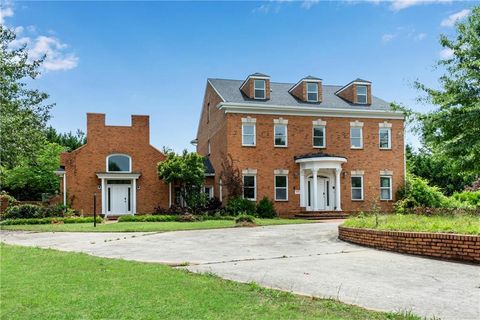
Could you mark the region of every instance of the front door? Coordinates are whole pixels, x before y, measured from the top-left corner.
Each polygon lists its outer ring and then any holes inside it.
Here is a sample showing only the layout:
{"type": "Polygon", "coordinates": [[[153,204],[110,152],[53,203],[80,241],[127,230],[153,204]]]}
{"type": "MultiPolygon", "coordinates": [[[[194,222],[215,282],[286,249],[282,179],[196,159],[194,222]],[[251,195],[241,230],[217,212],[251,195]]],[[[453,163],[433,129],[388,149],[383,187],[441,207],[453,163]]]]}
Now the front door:
{"type": "Polygon", "coordinates": [[[132,189],[130,181],[119,180],[107,185],[107,211],[109,215],[117,215],[130,214],[132,211],[132,189]]]}
{"type": "MultiPolygon", "coordinates": [[[[317,192],[316,196],[317,200],[317,210],[330,210],[330,180],[325,177],[317,177],[317,192]]],[[[307,207],[306,207],[308,211],[315,211],[314,204],[314,196],[313,177],[307,178],[307,207]]]]}

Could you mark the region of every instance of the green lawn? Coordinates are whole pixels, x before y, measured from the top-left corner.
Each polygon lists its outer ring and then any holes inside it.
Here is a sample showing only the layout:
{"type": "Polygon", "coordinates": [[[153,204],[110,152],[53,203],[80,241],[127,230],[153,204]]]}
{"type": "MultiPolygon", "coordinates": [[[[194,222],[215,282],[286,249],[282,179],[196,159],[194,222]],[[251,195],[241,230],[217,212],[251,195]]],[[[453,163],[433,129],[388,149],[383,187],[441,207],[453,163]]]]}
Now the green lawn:
{"type": "Polygon", "coordinates": [[[253,284],[243,284],[225,280],[209,275],[199,275],[161,265],[95,257],[83,254],[5,245],[1,244],[0,269],[0,319],[7,319],[420,319],[410,314],[402,315],[372,311],[331,300],[306,298],[283,292],[261,288],[253,284]]]}
{"type": "Polygon", "coordinates": [[[347,219],[342,226],[358,228],[366,228],[382,230],[410,231],[421,232],[446,233],[471,234],[476,235],[480,235],[480,217],[470,216],[428,216],[408,214],[409,215],[380,215],[378,219],[378,226],[375,226],[375,217],[371,215],[354,217],[347,219]]]}
{"type": "MultiPolygon", "coordinates": [[[[183,230],[206,229],[224,228],[235,227],[234,221],[230,220],[208,220],[199,222],[123,222],[103,224],[98,224],[95,229],[92,223],[64,224],[27,225],[10,225],[0,226],[4,230],[9,230],[48,231],[63,232],[67,231],[72,232],[141,232],[160,231],[164,232],[169,231],[183,230]]],[[[290,224],[311,223],[316,221],[295,219],[256,219],[256,223],[261,226],[290,224]]]]}

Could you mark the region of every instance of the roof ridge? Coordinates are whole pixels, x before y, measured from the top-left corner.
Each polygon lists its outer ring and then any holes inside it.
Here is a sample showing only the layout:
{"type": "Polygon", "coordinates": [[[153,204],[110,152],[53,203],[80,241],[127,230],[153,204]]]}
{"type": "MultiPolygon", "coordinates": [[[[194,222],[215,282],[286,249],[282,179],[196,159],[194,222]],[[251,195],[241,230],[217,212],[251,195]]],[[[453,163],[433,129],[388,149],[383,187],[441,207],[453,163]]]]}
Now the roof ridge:
{"type": "MultiPolygon", "coordinates": [[[[244,80],[235,79],[221,78],[207,78],[207,80],[221,80],[234,81],[243,82],[244,80]]],[[[283,82],[270,81],[271,84],[279,84],[290,85],[294,85],[297,83],[283,82]]],[[[343,87],[343,85],[335,84],[326,84],[322,83],[323,86],[330,86],[339,87],[343,87]]]]}

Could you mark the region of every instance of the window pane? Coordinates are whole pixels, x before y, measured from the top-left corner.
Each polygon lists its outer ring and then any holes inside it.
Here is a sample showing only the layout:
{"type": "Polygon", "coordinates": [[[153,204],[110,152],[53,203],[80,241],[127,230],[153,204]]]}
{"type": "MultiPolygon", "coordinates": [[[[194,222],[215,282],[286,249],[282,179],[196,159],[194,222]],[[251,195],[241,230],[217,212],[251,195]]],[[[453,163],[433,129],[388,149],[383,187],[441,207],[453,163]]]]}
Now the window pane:
{"type": "Polygon", "coordinates": [[[245,188],[244,186],[244,198],[249,199],[255,199],[255,189],[250,187],[249,188],[245,188]]]}
{"type": "Polygon", "coordinates": [[[275,190],[275,199],[278,200],[286,200],[287,198],[287,189],[285,188],[279,188],[275,190]]]}
{"type": "Polygon", "coordinates": [[[361,148],[362,144],[361,146],[361,139],[359,138],[352,138],[351,141],[351,145],[352,147],[361,148]]]}
{"type": "Polygon", "coordinates": [[[351,128],[351,137],[358,138],[362,137],[361,136],[361,128],[351,128]]]}
{"type": "Polygon", "coordinates": [[[285,146],[286,144],[286,126],[282,125],[278,125],[274,127],[275,135],[275,145],[280,146],[285,146]]]}
{"type": "Polygon", "coordinates": [[[352,189],[352,199],[357,200],[361,200],[362,198],[361,189],[352,189]]]}
{"type": "Polygon", "coordinates": [[[286,133],[286,126],[282,125],[279,125],[275,126],[275,135],[278,136],[284,136],[286,133]]]}
{"type": "Polygon", "coordinates": [[[352,188],[353,187],[358,187],[358,188],[362,187],[362,178],[360,177],[351,177],[352,188]]]}
{"type": "Polygon", "coordinates": [[[254,134],[254,126],[252,125],[243,125],[243,134],[254,134]]]}
{"type": "Polygon", "coordinates": [[[264,90],[265,88],[265,81],[263,80],[254,80],[254,88],[256,89],[260,89],[264,90]]]}
{"type": "Polygon", "coordinates": [[[255,93],[255,98],[257,98],[261,99],[265,98],[265,91],[263,90],[257,90],[256,88],[255,93]]]}
{"type": "Polygon", "coordinates": [[[130,171],[130,161],[129,157],[120,155],[116,155],[114,156],[110,156],[108,159],[108,171],[126,171],[126,172],[130,171]]]}
{"type": "Polygon", "coordinates": [[[382,148],[386,148],[390,147],[389,144],[389,137],[390,131],[387,129],[380,129],[379,136],[380,134],[380,147],[382,148]]]}
{"type": "Polygon", "coordinates": [[[357,85],[357,95],[367,95],[367,86],[357,85]]]}
{"type": "Polygon", "coordinates": [[[244,136],[243,139],[243,144],[246,145],[253,145],[255,144],[254,137],[253,135],[247,135],[249,136],[244,136]]]}
{"type": "Polygon", "coordinates": [[[275,187],[279,188],[280,187],[284,187],[284,189],[287,185],[287,177],[285,176],[276,176],[275,179],[275,187]]]}
{"type": "Polygon", "coordinates": [[[253,176],[244,176],[243,180],[244,186],[245,187],[254,187],[255,185],[255,177],[253,176]]]}
{"type": "Polygon", "coordinates": [[[314,137],[322,137],[323,139],[324,131],[324,127],[323,127],[318,126],[314,127],[313,131],[314,137]]]}
{"type": "Polygon", "coordinates": [[[315,93],[308,93],[307,96],[307,100],[310,101],[317,101],[318,99],[316,91],[315,93]]]}
{"type": "Polygon", "coordinates": [[[388,189],[382,189],[381,192],[381,199],[384,200],[389,200],[390,198],[390,190],[388,189]]]}
{"type": "Polygon", "coordinates": [[[386,177],[382,177],[380,178],[381,186],[381,187],[385,187],[389,188],[390,186],[390,178],[386,177]]]}
{"type": "Polygon", "coordinates": [[[313,142],[314,142],[314,146],[317,147],[324,147],[323,138],[314,137],[313,142]]]}
{"type": "Polygon", "coordinates": [[[363,95],[358,95],[357,98],[357,102],[359,103],[366,104],[367,102],[367,97],[363,95]]]}
{"type": "Polygon", "coordinates": [[[351,146],[354,147],[358,148],[362,147],[362,145],[361,132],[362,128],[351,128],[350,132],[351,136],[351,146]]]}
{"type": "Polygon", "coordinates": [[[319,84],[310,82],[308,83],[307,84],[307,92],[314,92],[316,93],[318,89],[318,85],[319,84]]]}

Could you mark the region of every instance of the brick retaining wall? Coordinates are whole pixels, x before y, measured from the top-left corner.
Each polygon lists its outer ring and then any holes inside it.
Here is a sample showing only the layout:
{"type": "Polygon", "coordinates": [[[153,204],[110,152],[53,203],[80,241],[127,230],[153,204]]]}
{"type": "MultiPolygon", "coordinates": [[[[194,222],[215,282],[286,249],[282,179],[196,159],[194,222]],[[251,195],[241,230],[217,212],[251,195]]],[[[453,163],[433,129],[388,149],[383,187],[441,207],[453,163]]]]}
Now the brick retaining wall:
{"type": "Polygon", "coordinates": [[[470,235],[449,234],[414,232],[390,231],[382,231],[370,229],[351,228],[339,226],[339,238],[345,241],[378,249],[431,257],[444,259],[473,262],[480,265],[480,236],[470,235]]]}

